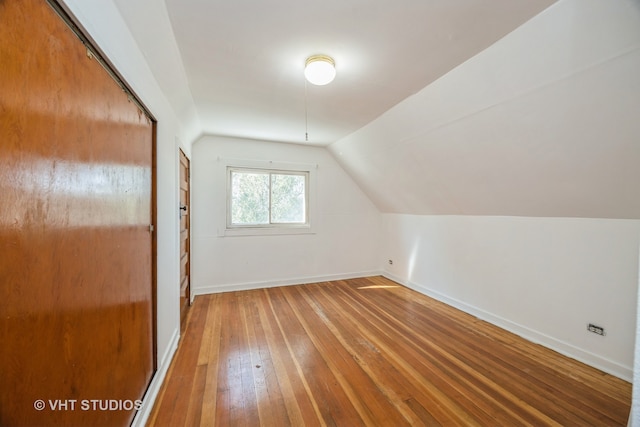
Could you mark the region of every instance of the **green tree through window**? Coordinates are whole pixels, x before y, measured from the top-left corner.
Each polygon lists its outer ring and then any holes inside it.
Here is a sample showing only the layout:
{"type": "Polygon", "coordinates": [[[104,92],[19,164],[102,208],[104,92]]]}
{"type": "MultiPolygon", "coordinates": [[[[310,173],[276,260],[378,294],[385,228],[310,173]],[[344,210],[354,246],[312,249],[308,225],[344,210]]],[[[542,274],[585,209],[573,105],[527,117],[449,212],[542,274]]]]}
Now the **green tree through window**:
{"type": "Polygon", "coordinates": [[[263,227],[283,225],[303,225],[308,224],[307,208],[308,200],[308,172],[302,172],[262,170],[256,169],[243,169],[229,168],[230,196],[230,220],[228,225],[232,227],[263,227]]]}

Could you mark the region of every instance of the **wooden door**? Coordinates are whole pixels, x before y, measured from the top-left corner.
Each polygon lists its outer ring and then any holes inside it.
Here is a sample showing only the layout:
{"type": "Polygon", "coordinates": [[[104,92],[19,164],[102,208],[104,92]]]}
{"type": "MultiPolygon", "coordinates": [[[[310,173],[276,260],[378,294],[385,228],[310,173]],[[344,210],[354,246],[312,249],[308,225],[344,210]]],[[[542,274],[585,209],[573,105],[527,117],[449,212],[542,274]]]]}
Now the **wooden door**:
{"type": "Polygon", "coordinates": [[[191,302],[190,293],[190,164],[189,160],[184,153],[180,149],[180,205],[179,209],[180,221],[180,304],[181,326],[183,329],[186,324],[186,315],[191,302]]]}
{"type": "Polygon", "coordinates": [[[39,0],[0,0],[0,307],[0,426],[64,425],[69,426],[129,426],[154,372],[153,245],[150,227],[153,216],[154,181],[153,177],[154,125],[122,89],[47,2],[39,0]]]}

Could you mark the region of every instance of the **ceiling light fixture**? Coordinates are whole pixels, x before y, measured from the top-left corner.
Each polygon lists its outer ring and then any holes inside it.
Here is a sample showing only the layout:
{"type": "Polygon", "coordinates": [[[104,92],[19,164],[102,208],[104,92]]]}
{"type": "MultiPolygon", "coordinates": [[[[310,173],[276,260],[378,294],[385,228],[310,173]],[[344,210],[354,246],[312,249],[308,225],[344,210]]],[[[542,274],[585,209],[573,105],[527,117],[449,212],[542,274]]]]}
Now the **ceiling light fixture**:
{"type": "Polygon", "coordinates": [[[325,85],[331,82],[335,77],[336,73],[334,60],[330,57],[325,55],[313,55],[306,60],[304,73],[306,80],[315,85],[325,85]]]}

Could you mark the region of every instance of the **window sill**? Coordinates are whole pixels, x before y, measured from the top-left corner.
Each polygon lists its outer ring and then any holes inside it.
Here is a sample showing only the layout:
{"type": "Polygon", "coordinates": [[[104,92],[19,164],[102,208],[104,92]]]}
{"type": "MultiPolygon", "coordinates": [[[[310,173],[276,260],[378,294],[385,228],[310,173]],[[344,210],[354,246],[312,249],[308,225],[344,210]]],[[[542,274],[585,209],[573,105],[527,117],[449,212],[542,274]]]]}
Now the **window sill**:
{"type": "Polygon", "coordinates": [[[309,226],[302,226],[300,227],[258,227],[254,228],[250,227],[236,228],[226,228],[218,232],[218,237],[252,236],[266,236],[289,235],[307,235],[316,234],[315,230],[309,226]]]}

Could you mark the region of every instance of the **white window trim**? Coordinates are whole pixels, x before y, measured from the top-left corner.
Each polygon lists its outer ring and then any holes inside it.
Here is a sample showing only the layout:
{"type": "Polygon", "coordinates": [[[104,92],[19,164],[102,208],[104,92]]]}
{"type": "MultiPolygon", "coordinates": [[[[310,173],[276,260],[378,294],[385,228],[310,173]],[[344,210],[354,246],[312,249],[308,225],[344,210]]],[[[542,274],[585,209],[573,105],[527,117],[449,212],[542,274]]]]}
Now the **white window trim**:
{"type": "Polygon", "coordinates": [[[218,202],[224,214],[219,217],[221,222],[218,228],[218,237],[249,236],[288,235],[315,234],[316,212],[316,178],[317,164],[311,164],[264,160],[218,158],[218,164],[221,172],[217,175],[224,183],[224,199],[218,202]],[[276,172],[284,172],[305,173],[308,177],[307,184],[308,188],[307,211],[307,224],[271,224],[267,226],[229,226],[230,191],[229,168],[234,169],[258,169],[276,172]]]}

